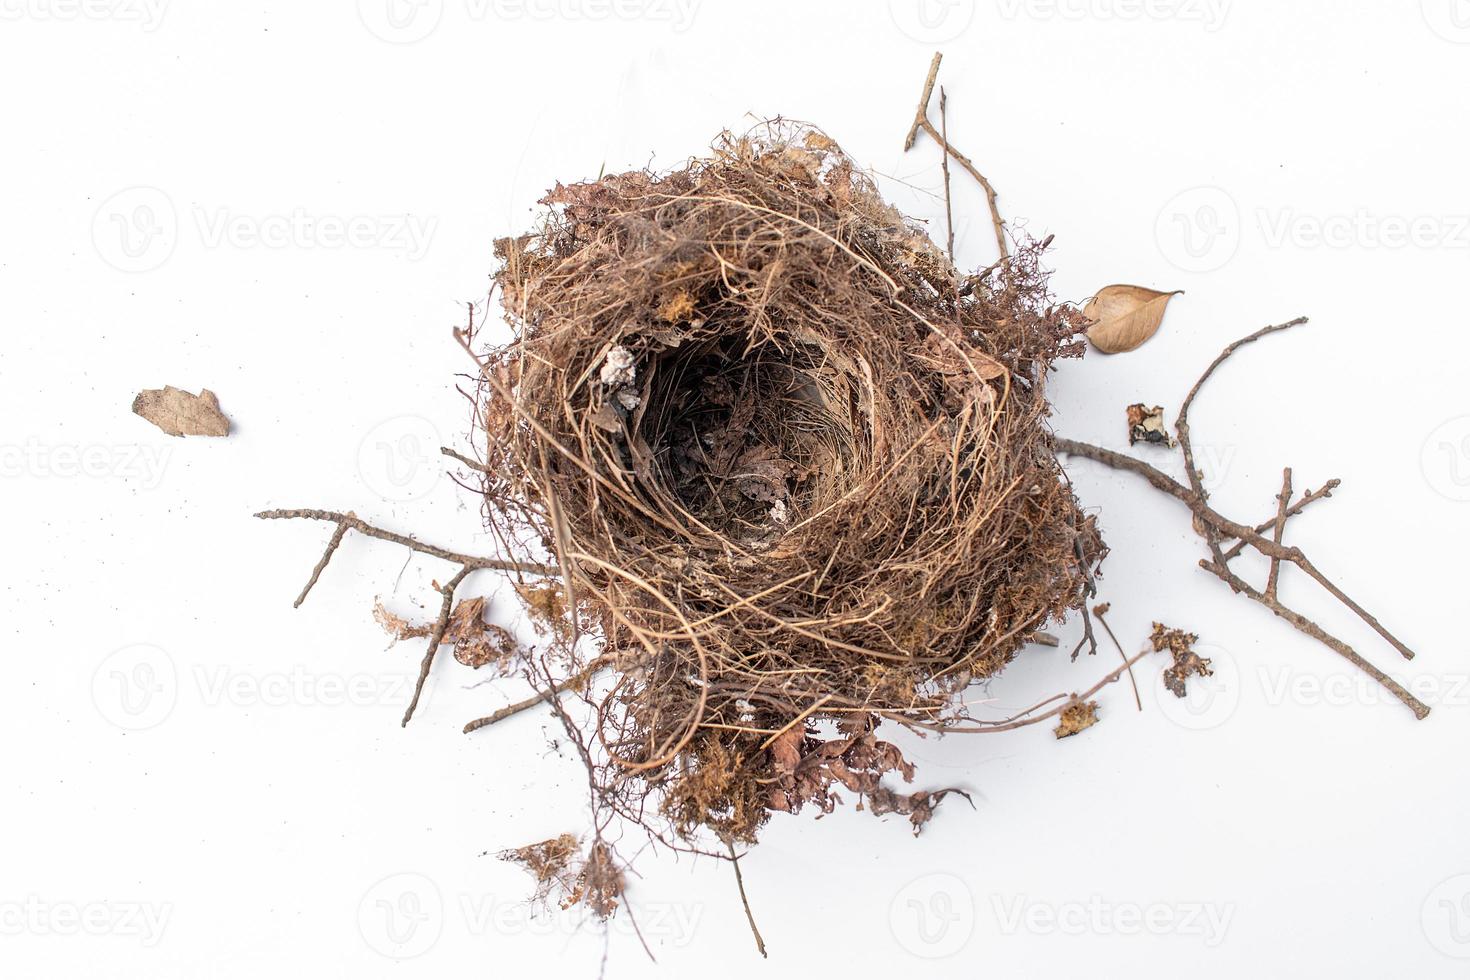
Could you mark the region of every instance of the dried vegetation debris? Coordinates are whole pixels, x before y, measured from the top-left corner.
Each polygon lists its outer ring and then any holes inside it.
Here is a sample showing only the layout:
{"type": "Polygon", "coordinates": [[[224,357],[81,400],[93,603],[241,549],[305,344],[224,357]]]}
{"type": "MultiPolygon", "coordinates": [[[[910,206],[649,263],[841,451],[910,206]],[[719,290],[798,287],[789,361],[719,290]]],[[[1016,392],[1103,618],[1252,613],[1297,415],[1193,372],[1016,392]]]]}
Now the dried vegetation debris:
{"type": "Polygon", "coordinates": [[[926,818],[938,796],[887,794],[881,777],[912,775],[897,749],[871,734],[882,719],[920,729],[976,729],[956,693],[1001,669],[1040,627],[1083,603],[1104,548],[1092,517],[1081,512],[1050,448],[1044,381],[1053,360],[1081,354],[1082,315],[1050,297],[1034,243],[980,274],[961,274],[924,231],[889,206],[830,138],[810,128],[778,124],[746,137],[722,136],[710,157],[669,173],[632,172],[553,189],[537,232],[497,243],[499,291],[516,338],[484,357],[480,408],[488,517],[499,541],[531,543],[518,558],[553,556],[568,578],[567,604],[615,661],[621,678],[595,706],[609,765],[602,787],[608,805],[642,815],[648,795],[681,837],[709,828],[725,839],[751,841],[770,812],[831,806],[835,786],[866,797],[870,809],[926,818]],[[839,726],[840,737],[819,742],[806,731],[826,720],[839,726]]]}
{"type": "Polygon", "coordinates": [[[1097,712],[1099,706],[1096,700],[1084,701],[1075,698],[1064,708],[1059,717],[1059,723],[1054,730],[1055,736],[1059,739],[1073,736],[1096,724],[1099,720],[1097,712]]]}
{"type": "Polygon", "coordinates": [[[1175,445],[1164,420],[1164,409],[1160,406],[1149,407],[1142,403],[1136,403],[1126,407],[1129,445],[1135,445],[1141,442],[1171,448],[1175,445]]]}
{"type": "Polygon", "coordinates": [[[1174,662],[1163,670],[1162,677],[1165,687],[1180,699],[1187,696],[1186,680],[1192,676],[1212,676],[1209,659],[1201,657],[1193,651],[1193,645],[1199,640],[1197,635],[1154,622],[1150,641],[1155,652],[1170,652],[1174,662]]]}
{"type": "MultiPolygon", "coordinates": [[[[486,597],[471,597],[459,601],[448,617],[441,641],[443,645],[453,647],[455,659],[460,663],[475,669],[492,664],[497,673],[506,673],[517,663],[523,652],[514,635],[503,627],[487,620],[485,611],[487,601],[486,597]]],[[[395,641],[433,636],[434,624],[423,622],[416,623],[391,612],[379,601],[374,605],[373,615],[376,622],[395,641]]]]}
{"type": "Polygon", "coordinates": [[[622,872],[616,865],[606,845],[596,844],[584,850],[581,840],[570,834],[563,834],[554,838],[499,852],[498,858],[523,867],[536,881],[531,897],[532,904],[548,908],[554,904],[564,910],[580,903],[604,920],[616,910],[625,886],[622,872]]]}
{"type": "Polygon", "coordinates": [[[160,389],[145,389],[136,396],[132,404],[132,411],[167,434],[176,437],[188,435],[223,437],[229,434],[231,427],[230,420],[222,413],[217,396],[210,389],[203,389],[196,395],[171,385],[160,389]]]}

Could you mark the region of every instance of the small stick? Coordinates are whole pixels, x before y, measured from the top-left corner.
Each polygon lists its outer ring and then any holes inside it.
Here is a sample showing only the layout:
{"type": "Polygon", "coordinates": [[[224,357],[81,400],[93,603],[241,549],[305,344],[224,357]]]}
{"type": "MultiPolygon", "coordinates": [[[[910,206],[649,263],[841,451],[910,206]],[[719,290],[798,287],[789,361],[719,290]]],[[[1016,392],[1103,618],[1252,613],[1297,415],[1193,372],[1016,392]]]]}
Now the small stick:
{"type": "Polygon", "coordinates": [[[1372,677],[1406,706],[1421,720],[1428,716],[1431,709],[1387,675],[1355,652],[1350,646],[1328,633],[1308,618],[1282,605],[1279,601],[1256,590],[1229,570],[1212,564],[1202,559],[1199,565],[1227,582],[1236,591],[1262,604],[1300,631],[1326,645],[1372,677]]]}
{"type": "Polygon", "coordinates": [[[469,458],[458,452],[447,447],[441,447],[441,454],[454,459],[469,468],[483,474],[489,474],[490,470],[484,465],[474,460],[469,458]]]}
{"type": "Polygon", "coordinates": [[[732,841],[727,839],[726,843],[730,853],[730,860],[734,869],[739,892],[746,916],[758,949],[763,958],[768,958],[767,950],[752,913],[743,883],[743,877],[740,870],[738,857],[732,841]]]}
{"type": "MultiPolygon", "coordinates": [[[[1202,476],[1195,462],[1188,420],[1188,414],[1194,400],[1204,384],[1219,366],[1239,347],[1271,332],[1285,329],[1305,322],[1305,318],[1298,318],[1287,323],[1268,327],[1229,345],[1210,364],[1192,387],[1181,405],[1176,422],[1176,430],[1184,458],[1186,474],[1191,487],[1202,503],[1208,501],[1208,495],[1203,486],[1202,476]]],[[[1223,566],[1225,562],[1217,529],[1206,524],[1204,537],[1215,563],[1223,566]]]]}
{"type": "Polygon", "coordinates": [[[1116,636],[1105,619],[1105,614],[1110,608],[1110,603],[1103,603],[1093,608],[1093,612],[1114,644],[1128,669],[1128,673],[1138,710],[1143,711],[1139,689],[1131,667],[1128,663],[1128,658],[1116,636]]]}
{"type": "MultiPolygon", "coordinates": [[[[945,152],[941,157],[942,172],[943,176],[947,233],[947,251],[952,265],[955,260],[951,194],[949,164],[949,155],[945,152]]],[[[942,86],[940,92],[941,134],[947,146],[947,122],[946,115],[947,97],[942,86]]]]}
{"type": "MultiPolygon", "coordinates": [[[[1341,480],[1335,478],[1328,481],[1320,490],[1306,492],[1287,512],[1288,517],[1296,516],[1302,512],[1306,506],[1318,500],[1331,497],[1333,492],[1341,485],[1341,480]]],[[[1227,561],[1237,557],[1245,548],[1245,542],[1237,541],[1235,545],[1225,551],[1224,556],[1227,561]]],[[[1276,522],[1272,519],[1256,525],[1253,529],[1258,533],[1263,533],[1271,529],[1276,522]]]]}
{"type": "MultiPolygon", "coordinates": [[[[1292,471],[1289,466],[1283,469],[1283,484],[1278,499],[1278,513],[1274,523],[1273,540],[1278,546],[1282,543],[1292,491],[1292,471]]],[[[1280,559],[1272,557],[1265,592],[1265,596],[1273,600],[1276,598],[1280,567],[1280,559]]]]}
{"type": "MultiPolygon", "coordinates": [[[[1297,547],[1288,548],[1260,536],[1250,529],[1225,519],[1204,503],[1190,490],[1149,464],[1117,452],[1088,444],[1058,437],[1054,442],[1058,451],[1088,458],[1112,467],[1141,475],[1159,490],[1184,502],[1203,525],[1211,525],[1218,531],[1230,533],[1268,557],[1279,557],[1300,567],[1373,627],[1410,659],[1414,653],[1394,638],[1369,614],[1344,594],[1312,565],[1297,547]]],[[[1374,666],[1365,661],[1349,648],[1297,614],[1276,603],[1272,610],[1302,631],[1316,638],[1358,665],[1392,692],[1422,719],[1429,710],[1374,666]]],[[[1224,565],[1202,562],[1202,566],[1217,575],[1234,590],[1252,597],[1260,595],[1224,565]]]]}
{"type": "Polygon", "coordinates": [[[307,582],[293,604],[293,608],[299,608],[305,600],[342,541],[348,529],[348,525],[344,522],[339,522],[323,554],[315,566],[307,582]]]}
{"type": "Polygon", "coordinates": [[[605,663],[600,657],[563,681],[559,688],[542,691],[521,701],[505,706],[488,716],[468,722],[462,731],[467,734],[499,722],[550,700],[554,693],[558,695],[578,688],[598,670],[604,667],[605,663]]]}
{"type": "Polygon", "coordinates": [[[315,509],[278,509],[259,512],[253,516],[262,519],[305,519],[331,522],[371,537],[405,546],[416,552],[449,561],[472,569],[489,569],[521,572],[552,577],[560,574],[558,569],[544,564],[480,557],[463,554],[422,542],[412,537],[384,530],[362,520],[351,512],[344,513],[315,509]]]}
{"type": "Polygon", "coordinates": [[[400,725],[405,728],[419,703],[422,690],[429,674],[435,655],[442,641],[452,610],[455,591],[464,578],[474,569],[469,566],[464,566],[440,589],[443,599],[441,610],[422,661],[413,696],[400,725]]]}
{"type": "Polygon", "coordinates": [[[927,121],[927,110],[942,59],[942,52],[935,52],[932,59],[911,127],[907,134],[904,146],[905,153],[912,148],[916,140],[917,134],[923,122],[927,121]]]}
{"type": "MultiPolygon", "coordinates": [[[[1239,348],[1272,333],[1289,329],[1307,322],[1307,317],[1299,317],[1284,323],[1268,326],[1230,344],[1212,361],[1192,387],[1181,405],[1176,422],[1176,431],[1184,456],[1186,473],[1191,487],[1202,504],[1208,502],[1208,495],[1203,487],[1201,475],[1195,463],[1188,419],[1188,414],[1195,398],[1216,369],[1239,348]]],[[[1205,537],[1215,563],[1222,566],[1225,562],[1217,529],[1206,525],[1205,537]]]]}
{"type": "Polygon", "coordinates": [[[1414,659],[1415,653],[1384,627],[1364,608],[1348,596],[1316,567],[1298,547],[1279,545],[1249,528],[1228,519],[1211,508],[1192,491],[1148,463],[1105,448],[1058,437],[1055,441],[1056,449],[1141,475],[1157,488],[1186,504],[1201,522],[1219,532],[1238,538],[1268,558],[1279,558],[1295,564],[1363,620],[1407,659],[1414,659]]]}
{"type": "Polygon", "coordinates": [[[1003,261],[1009,258],[1009,248],[1006,242],[1004,222],[998,209],[998,194],[989,180],[983,175],[969,158],[960,152],[944,138],[943,134],[925,119],[920,127],[938,143],[980,184],[986,195],[1000,257],[1003,261]]]}
{"type": "Polygon", "coordinates": [[[971,160],[950,144],[945,135],[928,120],[927,111],[942,55],[937,51],[932,60],[912,125],[905,141],[904,151],[911,149],[918,133],[921,129],[939,144],[947,155],[952,157],[980,184],[986,195],[1000,257],[1003,262],[1009,258],[1009,249],[1005,239],[1004,222],[1000,214],[997,201],[998,195],[990,181],[982,174],[971,160]]]}
{"type": "MultiPolygon", "coordinates": [[[[1066,697],[1062,703],[1042,714],[985,726],[982,721],[983,728],[965,729],[951,727],[938,729],[947,733],[962,733],[979,732],[990,733],[1014,730],[1043,722],[1059,714],[1069,705],[1078,701],[1086,701],[1109,684],[1114,683],[1135,664],[1153,651],[1147,648],[1133,657],[1125,660],[1123,665],[1111,671],[1089,689],[1079,694],[1074,693],[1071,697],[1066,697]]],[[[1052,701],[1064,698],[1059,695],[1047,700],[1052,701]]]]}

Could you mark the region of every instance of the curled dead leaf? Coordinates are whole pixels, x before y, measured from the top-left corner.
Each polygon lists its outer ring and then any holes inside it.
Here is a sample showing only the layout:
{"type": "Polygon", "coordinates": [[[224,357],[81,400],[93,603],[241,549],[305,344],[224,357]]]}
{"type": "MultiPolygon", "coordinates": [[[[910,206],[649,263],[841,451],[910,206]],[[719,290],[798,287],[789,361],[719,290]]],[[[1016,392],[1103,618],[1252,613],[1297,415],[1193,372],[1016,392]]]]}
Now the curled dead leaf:
{"type": "Polygon", "coordinates": [[[1096,349],[1104,353],[1120,353],[1136,349],[1156,333],[1162,321],[1169,300],[1180,291],[1162,292],[1138,286],[1118,284],[1104,287],[1084,307],[1083,313],[1092,323],[1087,332],[1088,338],[1096,349]]]}

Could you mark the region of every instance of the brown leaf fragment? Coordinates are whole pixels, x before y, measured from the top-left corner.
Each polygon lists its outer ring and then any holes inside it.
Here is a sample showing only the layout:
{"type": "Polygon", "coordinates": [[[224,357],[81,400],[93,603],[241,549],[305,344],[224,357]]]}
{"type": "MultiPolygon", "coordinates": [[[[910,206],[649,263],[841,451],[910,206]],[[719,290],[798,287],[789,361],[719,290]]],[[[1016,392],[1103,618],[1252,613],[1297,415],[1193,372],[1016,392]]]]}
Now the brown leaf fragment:
{"type": "Polygon", "coordinates": [[[931,820],[938,805],[948,795],[953,793],[963,797],[974,806],[972,798],[965,791],[953,788],[930,792],[922,791],[909,794],[899,794],[880,786],[869,795],[868,807],[873,816],[882,816],[892,812],[909,816],[914,835],[918,835],[924,826],[931,820]]]}
{"type": "Polygon", "coordinates": [[[1073,736],[1095,725],[1099,721],[1097,713],[1098,701],[1083,702],[1079,700],[1074,700],[1064,708],[1059,717],[1059,723],[1053,732],[1058,739],[1073,736]]]}
{"type": "Polygon", "coordinates": [[[800,748],[805,735],[804,726],[798,724],[793,726],[774,739],[769,749],[775,771],[779,774],[788,775],[794,772],[801,758],[800,748]]]}
{"type": "Polygon", "coordinates": [[[455,660],[474,669],[493,663],[502,667],[509,664],[520,650],[514,636],[501,627],[484,620],[485,597],[476,597],[460,601],[451,616],[443,637],[444,644],[453,644],[455,660]]]}
{"type": "Polygon", "coordinates": [[[1155,621],[1150,639],[1155,651],[1169,651],[1175,661],[1162,672],[1163,685],[1180,699],[1187,696],[1186,680],[1191,676],[1212,676],[1209,659],[1198,656],[1192,649],[1194,643],[1198,641],[1198,635],[1167,627],[1155,621]]]}
{"type": "Polygon", "coordinates": [[[1138,286],[1118,284],[1104,287],[1084,306],[1083,315],[1092,322],[1087,331],[1088,338],[1099,352],[1111,354],[1134,350],[1152,337],[1159,328],[1169,300],[1180,291],[1164,292],[1138,286]]]}
{"type": "Polygon", "coordinates": [[[216,395],[208,389],[202,389],[197,396],[171,385],[160,389],[145,389],[136,396],[132,404],[133,412],[171,436],[196,435],[218,437],[228,436],[231,422],[222,412],[216,395]]]}
{"type": "Polygon", "coordinates": [[[610,433],[618,433],[622,427],[622,420],[615,409],[609,403],[603,402],[589,414],[589,420],[598,428],[610,433]]]}
{"type": "Polygon", "coordinates": [[[1140,402],[1127,406],[1127,417],[1129,441],[1130,446],[1141,442],[1173,448],[1174,443],[1164,423],[1164,409],[1160,406],[1147,407],[1140,402]]]}

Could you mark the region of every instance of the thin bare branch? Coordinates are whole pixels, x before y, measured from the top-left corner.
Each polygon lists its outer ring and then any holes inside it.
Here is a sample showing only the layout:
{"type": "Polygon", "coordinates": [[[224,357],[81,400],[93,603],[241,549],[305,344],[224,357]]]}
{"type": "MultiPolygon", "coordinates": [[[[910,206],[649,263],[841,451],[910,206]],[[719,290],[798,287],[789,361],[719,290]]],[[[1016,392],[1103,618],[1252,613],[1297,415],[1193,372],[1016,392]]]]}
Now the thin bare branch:
{"type": "Polygon", "coordinates": [[[733,844],[727,840],[726,842],[730,855],[729,859],[734,869],[737,885],[747,919],[758,949],[763,958],[768,958],[767,950],[763,939],[754,919],[743,883],[743,878],[740,868],[739,859],[733,844]]]}
{"type": "Polygon", "coordinates": [[[558,694],[578,690],[595,673],[607,664],[603,658],[598,658],[579,671],[568,677],[557,687],[540,691],[532,696],[506,706],[487,716],[468,722],[462,730],[466,734],[493,725],[508,718],[547,702],[553,695],[553,690],[558,694]]]}
{"type": "Polygon", "coordinates": [[[556,576],[561,573],[554,567],[538,563],[511,561],[463,554],[420,541],[413,537],[384,530],[364,521],[351,512],[344,513],[315,509],[278,509],[259,512],[255,516],[261,519],[300,519],[325,521],[337,524],[340,531],[344,528],[378,539],[405,546],[416,552],[449,561],[475,570],[488,569],[519,572],[543,576],[556,576]]]}
{"type": "Polygon", "coordinates": [[[466,576],[475,569],[465,565],[446,583],[440,587],[442,598],[441,610],[438,617],[425,654],[422,660],[412,699],[405,713],[401,724],[405,728],[415,712],[437,651],[441,643],[451,615],[455,591],[466,576]]]}
{"type": "Polygon", "coordinates": [[[1202,559],[1199,565],[1227,582],[1236,591],[1262,604],[1300,631],[1326,645],[1372,677],[1412,711],[1419,720],[1427,717],[1431,709],[1386,674],[1360,656],[1350,646],[1328,633],[1308,618],[1284,606],[1276,599],[1256,590],[1228,569],[1202,559]]]}
{"type": "MultiPolygon", "coordinates": [[[[948,161],[950,156],[945,152],[941,157],[941,162],[943,178],[947,237],[947,253],[952,264],[955,260],[954,244],[955,240],[953,223],[950,175],[948,161]]],[[[941,133],[944,141],[948,145],[947,126],[947,97],[942,86],[940,92],[941,133]]]]}
{"type": "MultiPolygon", "coordinates": [[[[1120,654],[1120,658],[1127,664],[1128,658],[1116,636],[1105,619],[1105,615],[1110,607],[1110,603],[1103,603],[1093,608],[1093,612],[1120,654]]],[[[1143,711],[1139,689],[1133,673],[1130,667],[1128,672],[1138,710],[1143,711]]]]}
{"type": "Polygon", "coordinates": [[[918,131],[923,122],[927,122],[927,111],[942,59],[942,52],[934,52],[924,84],[922,92],[911,127],[906,136],[904,147],[905,152],[910,150],[915,143],[918,131]]]}
{"type": "MultiPolygon", "coordinates": [[[[1292,471],[1289,466],[1283,469],[1283,481],[1282,488],[1278,496],[1278,511],[1273,530],[1273,541],[1278,545],[1282,544],[1292,493],[1292,471]]],[[[1280,567],[1280,559],[1271,558],[1265,596],[1273,600],[1276,598],[1280,567]]]]}
{"type": "MultiPolygon", "coordinates": [[[[1302,513],[1306,506],[1318,500],[1329,498],[1332,494],[1341,484],[1341,479],[1331,479],[1318,490],[1307,492],[1290,507],[1287,513],[1288,518],[1302,513]]],[[[1228,561],[1238,556],[1246,546],[1244,542],[1237,541],[1233,546],[1225,551],[1224,557],[1228,561]]],[[[1263,522],[1252,528],[1258,533],[1263,533],[1270,530],[1275,524],[1275,517],[1263,522]]]]}
{"type": "Polygon", "coordinates": [[[315,566],[307,582],[293,604],[293,608],[299,608],[305,600],[342,541],[348,529],[348,524],[339,522],[323,554],[315,566]]]}

